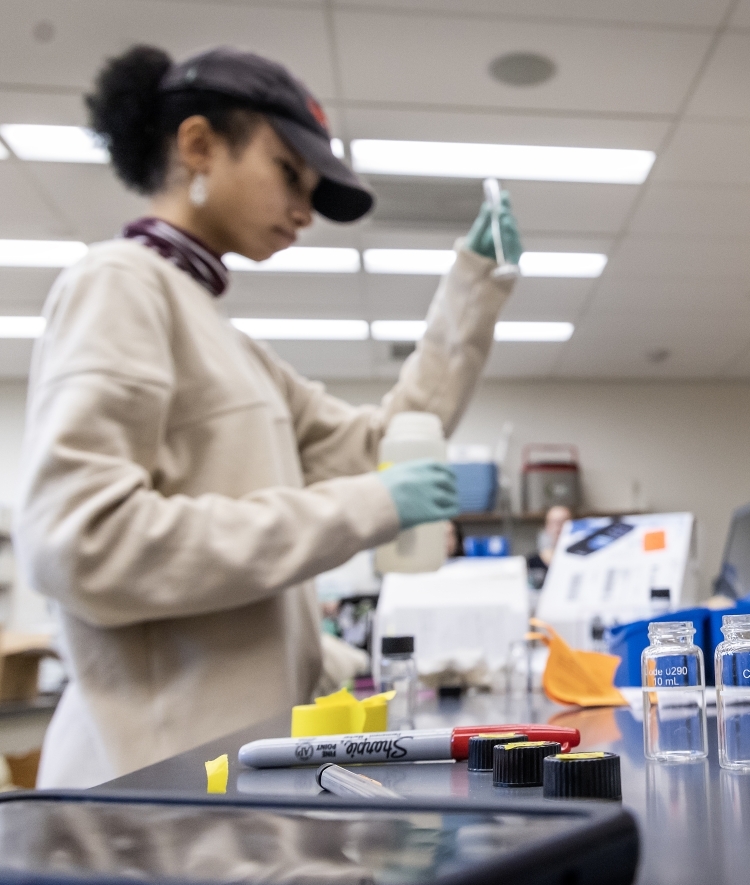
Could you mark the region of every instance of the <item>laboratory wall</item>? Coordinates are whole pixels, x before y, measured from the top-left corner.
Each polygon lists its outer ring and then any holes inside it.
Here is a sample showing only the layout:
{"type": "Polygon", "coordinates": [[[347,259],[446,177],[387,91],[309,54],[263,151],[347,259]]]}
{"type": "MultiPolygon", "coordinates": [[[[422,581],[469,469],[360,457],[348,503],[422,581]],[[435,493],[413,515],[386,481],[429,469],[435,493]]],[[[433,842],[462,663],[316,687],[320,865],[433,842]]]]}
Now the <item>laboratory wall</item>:
{"type": "MultiPolygon", "coordinates": [[[[506,420],[515,425],[507,464],[516,507],[520,499],[521,450],[525,443],[576,443],[580,453],[585,508],[598,511],[614,510],[691,511],[697,516],[699,595],[707,596],[719,566],[732,509],[750,501],[750,385],[745,383],[655,382],[483,382],[452,439],[457,442],[480,442],[494,445],[506,420]]],[[[331,383],[328,390],[353,403],[376,402],[389,386],[377,383],[331,383]]]]}
{"type": "MultiPolygon", "coordinates": [[[[653,382],[500,382],[487,380],[480,386],[453,438],[457,442],[480,442],[494,445],[505,422],[510,421],[514,427],[508,462],[516,507],[520,497],[521,446],[530,442],[574,442],[580,450],[585,508],[595,510],[692,511],[697,516],[700,592],[705,597],[717,572],[732,509],[750,501],[750,383],[653,382]]],[[[12,505],[16,494],[24,420],[26,381],[10,380],[0,383],[0,505],[12,505]]],[[[390,384],[375,382],[331,382],[327,389],[354,404],[378,401],[390,384]]],[[[24,617],[24,607],[16,613],[21,620],[28,621],[31,611],[24,617]]]]}

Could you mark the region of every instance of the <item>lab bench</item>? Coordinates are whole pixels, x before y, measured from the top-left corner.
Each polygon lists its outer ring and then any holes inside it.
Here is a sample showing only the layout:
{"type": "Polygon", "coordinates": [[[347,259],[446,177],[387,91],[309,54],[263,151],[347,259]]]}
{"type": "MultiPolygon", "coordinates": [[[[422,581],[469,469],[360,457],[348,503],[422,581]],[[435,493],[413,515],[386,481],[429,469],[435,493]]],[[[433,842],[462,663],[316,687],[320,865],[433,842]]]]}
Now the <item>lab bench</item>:
{"type": "MultiPolygon", "coordinates": [[[[637,882],[641,885],[742,885],[750,881],[750,776],[720,770],[717,755],[716,718],[708,718],[710,757],[700,762],[669,764],[646,762],[643,754],[642,725],[628,708],[564,709],[535,694],[516,697],[478,693],[457,699],[424,698],[419,705],[416,724],[419,728],[449,727],[500,722],[548,722],[578,728],[582,735],[580,750],[609,750],[621,756],[623,805],[638,819],[641,841],[641,859],[637,882]]],[[[292,797],[318,794],[314,768],[255,770],[240,767],[236,757],[241,744],[254,739],[289,736],[288,715],[256,725],[110,782],[97,789],[156,791],[167,793],[206,793],[205,761],[227,752],[230,763],[228,794],[235,796],[272,793],[292,797]]],[[[468,772],[465,761],[357,766],[358,771],[376,779],[405,797],[434,799],[445,797],[495,801],[510,796],[509,791],[493,787],[491,775],[468,772]]],[[[519,803],[541,798],[541,788],[513,789],[511,798],[519,803]]]]}

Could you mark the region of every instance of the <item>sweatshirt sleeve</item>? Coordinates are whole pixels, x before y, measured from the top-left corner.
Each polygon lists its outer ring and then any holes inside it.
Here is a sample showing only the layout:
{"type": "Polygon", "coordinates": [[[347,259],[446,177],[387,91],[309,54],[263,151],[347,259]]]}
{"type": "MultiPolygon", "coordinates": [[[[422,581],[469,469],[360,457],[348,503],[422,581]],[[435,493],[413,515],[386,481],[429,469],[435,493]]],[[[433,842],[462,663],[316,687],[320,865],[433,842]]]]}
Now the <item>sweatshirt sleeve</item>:
{"type": "Polygon", "coordinates": [[[217,494],[164,496],[155,488],[160,442],[164,437],[174,383],[168,306],[152,280],[135,276],[133,268],[112,266],[65,276],[50,297],[47,329],[35,352],[15,537],[21,563],[33,587],[56,600],[84,621],[105,627],[226,610],[251,603],[345,561],[359,550],[391,539],[398,529],[398,516],[385,486],[372,474],[318,482],[303,489],[273,487],[236,499],[217,494]]]}
{"type": "Polygon", "coordinates": [[[492,346],[495,320],[513,288],[513,279],[498,280],[491,275],[497,263],[459,246],[454,266],[441,281],[429,309],[425,334],[403,366],[398,381],[377,406],[354,407],[326,393],[322,384],[306,380],[264,347],[262,351],[270,370],[283,390],[293,416],[305,479],[309,484],[335,476],[351,475],[375,468],[379,442],[392,416],[400,411],[428,411],[440,416],[447,437],[455,429],[470,399],[492,346]]]}

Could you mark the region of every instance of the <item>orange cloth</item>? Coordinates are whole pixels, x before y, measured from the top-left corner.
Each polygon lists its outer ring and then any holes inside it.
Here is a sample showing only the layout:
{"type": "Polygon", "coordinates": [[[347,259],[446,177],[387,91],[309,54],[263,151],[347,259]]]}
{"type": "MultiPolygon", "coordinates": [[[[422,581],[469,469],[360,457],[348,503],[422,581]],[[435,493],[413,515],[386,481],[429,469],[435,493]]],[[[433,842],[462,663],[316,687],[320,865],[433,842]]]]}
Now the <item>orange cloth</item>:
{"type": "Polygon", "coordinates": [[[623,696],[614,686],[614,676],[620,661],[619,657],[602,653],[574,650],[547,624],[537,619],[531,619],[531,624],[542,632],[530,634],[528,638],[541,639],[549,648],[550,652],[543,677],[543,686],[548,697],[559,704],[573,704],[586,707],[622,706],[628,703],[623,696]]]}

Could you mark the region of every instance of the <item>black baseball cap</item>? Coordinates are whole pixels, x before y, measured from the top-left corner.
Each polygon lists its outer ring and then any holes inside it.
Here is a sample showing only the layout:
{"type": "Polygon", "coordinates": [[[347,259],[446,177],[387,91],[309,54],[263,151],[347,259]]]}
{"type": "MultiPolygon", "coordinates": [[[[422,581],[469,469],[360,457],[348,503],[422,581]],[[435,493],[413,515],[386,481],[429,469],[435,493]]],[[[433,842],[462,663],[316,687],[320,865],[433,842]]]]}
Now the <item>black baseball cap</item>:
{"type": "Polygon", "coordinates": [[[320,174],[321,180],[313,195],[313,207],[322,215],[332,220],[342,222],[354,221],[368,212],[374,206],[374,195],[350,168],[332,153],[327,118],[321,106],[301,82],[292,76],[285,67],[255,54],[230,47],[218,47],[173,65],[166,73],[159,86],[159,92],[168,93],[195,89],[212,91],[235,97],[263,114],[280,137],[303,157],[308,164],[320,174]]]}

